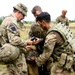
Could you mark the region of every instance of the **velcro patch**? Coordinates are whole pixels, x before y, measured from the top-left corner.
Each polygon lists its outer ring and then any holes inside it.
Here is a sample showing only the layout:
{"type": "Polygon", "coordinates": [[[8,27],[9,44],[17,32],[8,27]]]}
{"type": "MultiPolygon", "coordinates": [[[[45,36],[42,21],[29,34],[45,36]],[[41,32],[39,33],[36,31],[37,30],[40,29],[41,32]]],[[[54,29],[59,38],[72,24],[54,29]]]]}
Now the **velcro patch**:
{"type": "Polygon", "coordinates": [[[12,26],[10,27],[12,31],[16,31],[17,30],[15,26],[12,26]]]}

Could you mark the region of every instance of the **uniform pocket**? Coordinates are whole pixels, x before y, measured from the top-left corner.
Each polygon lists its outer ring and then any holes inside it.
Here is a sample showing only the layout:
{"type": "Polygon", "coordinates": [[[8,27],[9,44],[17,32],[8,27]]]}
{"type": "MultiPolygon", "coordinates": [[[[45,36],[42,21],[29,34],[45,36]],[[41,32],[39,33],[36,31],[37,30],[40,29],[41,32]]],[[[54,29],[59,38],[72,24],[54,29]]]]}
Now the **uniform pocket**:
{"type": "Polygon", "coordinates": [[[71,68],[73,64],[73,57],[68,55],[67,58],[66,62],[65,67],[67,70],[71,69],[71,68]]]}
{"type": "Polygon", "coordinates": [[[59,59],[59,60],[58,64],[59,62],[58,66],[63,67],[65,65],[67,57],[67,54],[63,53],[62,53],[59,59]]]}

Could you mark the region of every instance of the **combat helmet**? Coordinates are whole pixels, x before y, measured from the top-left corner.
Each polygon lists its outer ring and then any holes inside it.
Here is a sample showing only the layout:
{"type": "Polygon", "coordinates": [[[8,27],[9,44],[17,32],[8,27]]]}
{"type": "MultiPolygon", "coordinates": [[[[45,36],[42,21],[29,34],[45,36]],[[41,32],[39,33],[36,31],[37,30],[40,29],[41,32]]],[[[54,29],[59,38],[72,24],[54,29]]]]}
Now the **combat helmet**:
{"type": "Polygon", "coordinates": [[[15,8],[21,12],[23,13],[21,14],[25,14],[23,15],[27,16],[27,8],[24,4],[20,3],[19,3],[12,8],[15,8]]]}

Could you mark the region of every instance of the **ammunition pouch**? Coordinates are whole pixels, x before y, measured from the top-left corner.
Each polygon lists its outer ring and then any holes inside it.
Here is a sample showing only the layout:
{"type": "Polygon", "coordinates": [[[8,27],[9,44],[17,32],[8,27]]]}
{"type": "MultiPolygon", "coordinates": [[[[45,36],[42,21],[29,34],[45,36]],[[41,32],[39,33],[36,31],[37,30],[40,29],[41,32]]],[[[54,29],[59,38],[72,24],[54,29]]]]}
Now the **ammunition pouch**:
{"type": "Polygon", "coordinates": [[[69,55],[65,54],[67,53],[62,53],[59,59],[59,60],[58,64],[59,62],[58,66],[61,67],[65,68],[63,69],[70,70],[72,68],[73,62],[73,56],[69,55]]]}

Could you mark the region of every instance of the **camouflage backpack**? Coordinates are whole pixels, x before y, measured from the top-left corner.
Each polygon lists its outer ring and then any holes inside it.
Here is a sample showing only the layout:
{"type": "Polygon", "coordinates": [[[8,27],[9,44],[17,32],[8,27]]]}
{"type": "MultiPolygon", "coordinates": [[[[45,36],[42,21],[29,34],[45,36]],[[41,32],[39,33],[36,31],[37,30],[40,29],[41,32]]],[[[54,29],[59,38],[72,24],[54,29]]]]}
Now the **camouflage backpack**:
{"type": "Polygon", "coordinates": [[[18,56],[20,52],[19,48],[16,47],[10,44],[4,44],[0,49],[0,61],[2,62],[9,63],[18,58],[18,56]]]}
{"type": "Polygon", "coordinates": [[[35,24],[32,24],[31,29],[29,33],[29,36],[31,37],[35,36],[34,37],[42,38],[45,37],[46,33],[46,31],[44,31],[37,23],[33,23],[35,24]]]}

